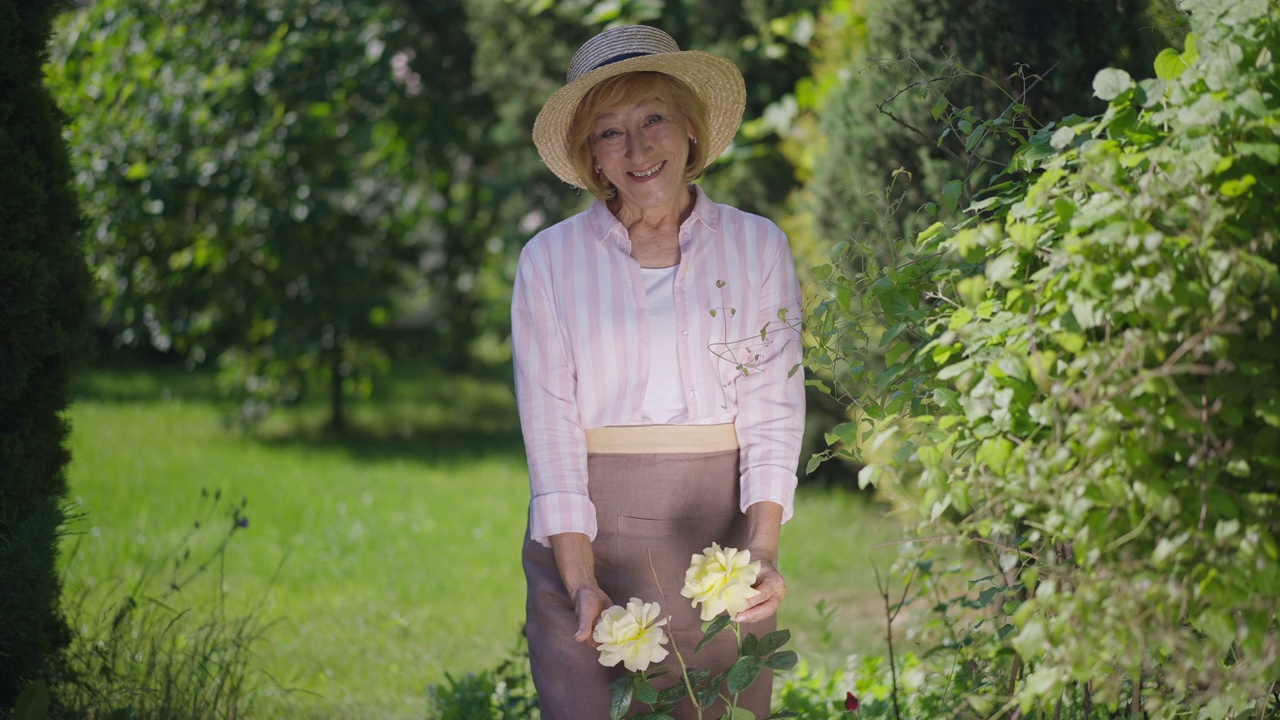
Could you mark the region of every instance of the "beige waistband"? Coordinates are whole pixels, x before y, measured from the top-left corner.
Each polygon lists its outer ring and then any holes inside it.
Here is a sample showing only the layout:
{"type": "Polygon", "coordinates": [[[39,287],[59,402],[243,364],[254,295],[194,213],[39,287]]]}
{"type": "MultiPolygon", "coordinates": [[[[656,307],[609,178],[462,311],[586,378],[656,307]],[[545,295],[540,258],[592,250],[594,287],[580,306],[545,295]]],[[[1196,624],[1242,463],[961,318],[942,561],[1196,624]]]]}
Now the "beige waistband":
{"type": "Polygon", "coordinates": [[[669,425],[615,426],[587,429],[585,433],[587,452],[602,454],[694,453],[704,453],[738,449],[735,427],[731,424],[712,425],[669,425]]]}

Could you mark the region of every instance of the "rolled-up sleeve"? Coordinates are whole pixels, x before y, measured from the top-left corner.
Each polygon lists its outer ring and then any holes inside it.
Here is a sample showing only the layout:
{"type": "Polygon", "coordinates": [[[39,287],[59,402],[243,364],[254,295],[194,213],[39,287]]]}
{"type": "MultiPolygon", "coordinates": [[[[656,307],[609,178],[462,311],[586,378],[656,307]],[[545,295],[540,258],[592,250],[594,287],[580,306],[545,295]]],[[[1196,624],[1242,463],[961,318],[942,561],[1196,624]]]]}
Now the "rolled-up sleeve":
{"type": "Polygon", "coordinates": [[[740,447],[741,509],[745,512],[750,505],[763,501],[772,501],[782,506],[784,522],[792,517],[805,409],[802,342],[799,330],[802,317],[802,298],[789,246],[783,233],[775,228],[777,238],[769,247],[769,258],[761,289],[761,301],[756,327],[764,331],[755,366],[735,381],[738,409],[735,425],[740,447]],[[785,309],[785,318],[779,318],[779,309],[785,309]]]}
{"type": "Polygon", "coordinates": [[[512,312],[512,339],[517,401],[530,473],[531,498],[529,524],[531,538],[547,547],[551,535],[566,532],[582,532],[594,540],[597,530],[595,509],[588,495],[585,438],[576,401],[576,378],[557,319],[556,309],[549,291],[547,261],[530,245],[522,252],[513,289],[512,312]]]}

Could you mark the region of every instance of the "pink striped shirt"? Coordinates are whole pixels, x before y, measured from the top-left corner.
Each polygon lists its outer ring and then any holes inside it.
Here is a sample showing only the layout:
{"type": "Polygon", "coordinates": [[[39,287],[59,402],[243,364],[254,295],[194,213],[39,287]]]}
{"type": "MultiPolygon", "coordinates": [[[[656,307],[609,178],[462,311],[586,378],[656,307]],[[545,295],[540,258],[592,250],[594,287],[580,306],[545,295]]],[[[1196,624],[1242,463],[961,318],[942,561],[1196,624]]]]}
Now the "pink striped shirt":
{"type": "MultiPolygon", "coordinates": [[[[513,293],[512,330],[517,400],[531,474],[530,535],[546,546],[550,535],[573,531],[596,537],[596,514],[588,493],[584,428],[643,424],[642,406],[649,377],[649,319],[640,264],[632,258],[628,232],[599,200],[587,210],[537,234],[521,252],[513,293]]],[[[679,337],[676,352],[689,410],[688,424],[734,423],[740,448],[741,508],[765,500],[783,506],[784,521],[791,517],[804,413],[802,354],[800,338],[801,296],[789,246],[783,232],[766,219],[712,201],[697,187],[694,209],[679,231],[681,260],[675,281],[676,314],[679,337]]]]}

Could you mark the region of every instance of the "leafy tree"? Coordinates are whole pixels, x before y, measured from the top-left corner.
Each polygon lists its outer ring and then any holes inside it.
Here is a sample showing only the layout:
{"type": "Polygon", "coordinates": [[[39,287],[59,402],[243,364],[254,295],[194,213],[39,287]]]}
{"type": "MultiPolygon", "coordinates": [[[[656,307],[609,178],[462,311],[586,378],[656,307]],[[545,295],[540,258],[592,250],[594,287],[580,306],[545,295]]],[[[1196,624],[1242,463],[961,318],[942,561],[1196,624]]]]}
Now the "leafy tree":
{"type": "Polygon", "coordinates": [[[59,610],[60,586],[56,569],[56,546],[64,514],[67,428],[61,414],[69,399],[68,383],[75,359],[84,351],[88,334],[87,317],[90,280],[81,248],[83,223],[71,183],[72,173],[61,134],[65,119],[42,84],[41,66],[44,61],[56,7],[54,3],[0,2],[0,163],[6,170],[0,174],[0,715],[8,715],[24,686],[35,678],[56,675],[70,634],[59,610]]]}
{"type": "Polygon", "coordinates": [[[330,389],[333,426],[344,425],[343,397],[367,387],[369,374],[386,360],[376,338],[386,322],[406,263],[416,259],[415,208],[428,201],[397,170],[406,142],[387,115],[406,92],[394,72],[387,50],[403,43],[404,24],[380,4],[278,0],[262,3],[102,1],[82,7],[64,21],[49,80],[75,119],[70,139],[86,206],[94,217],[90,257],[103,290],[99,319],[122,345],[147,344],[162,351],[178,351],[195,362],[217,355],[231,384],[258,397],[289,401],[315,385],[330,389]]]}
{"type": "MultiPolygon", "coordinates": [[[[841,453],[863,442],[897,451],[865,469],[859,481],[895,487],[918,507],[920,535],[964,544],[968,585],[930,580],[934,647],[913,674],[924,680],[908,697],[917,717],[987,716],[1036,708],[1055,717],[1109,716],[1276,718],[1275,680],[1280,674],[1280,481],[1280,393],[1270,381],[1280,370],[1275,324],[1280,312],[1280,217],[1275,200],[1280,184],[1280,78],[1280,7],[1268,0],[1187,0],[1191,31],[1183,52],[1162,51],[1154,62],[1156,77],[1138,82],[1120,68],[1099,71],[1090,86],[1107,107],[1099,117],[1071,116],[1032,135],[1014,154],[1011,180],[986,188],[957,228],[940,223],[892,248],[890,266],[871,262],[857,275],[827,266],[831,295],[813,318],[819,341],[813,356],[867,388],[860,420],[833,429],[841,453]],[[870,347],[883,347],[891,365],[878,373],[857,362],[870,347]],[[856,337],[862,347],[849,355],[843,337],[856,337]]],[[[915,577],[941,575],[918,553],[904,562],[915,577]]]]}

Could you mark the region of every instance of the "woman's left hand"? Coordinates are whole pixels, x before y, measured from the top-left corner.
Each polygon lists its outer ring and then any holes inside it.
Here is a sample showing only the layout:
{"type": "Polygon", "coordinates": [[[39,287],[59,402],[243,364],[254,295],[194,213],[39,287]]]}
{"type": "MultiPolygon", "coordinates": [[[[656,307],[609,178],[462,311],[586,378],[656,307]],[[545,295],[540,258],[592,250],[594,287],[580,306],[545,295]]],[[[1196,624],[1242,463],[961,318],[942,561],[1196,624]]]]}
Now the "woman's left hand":
{"type": "Polygon", "coordinates": [[[760,592],[748,601],[748,607],[735,617],[735,621],[747,623],[763,621],[773,616],[787,593],[785,580],[771,560],[761,559],[761,565],[754,588],[760,592]]]}

